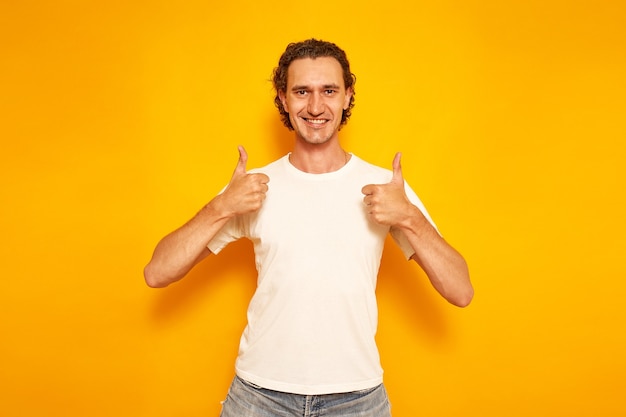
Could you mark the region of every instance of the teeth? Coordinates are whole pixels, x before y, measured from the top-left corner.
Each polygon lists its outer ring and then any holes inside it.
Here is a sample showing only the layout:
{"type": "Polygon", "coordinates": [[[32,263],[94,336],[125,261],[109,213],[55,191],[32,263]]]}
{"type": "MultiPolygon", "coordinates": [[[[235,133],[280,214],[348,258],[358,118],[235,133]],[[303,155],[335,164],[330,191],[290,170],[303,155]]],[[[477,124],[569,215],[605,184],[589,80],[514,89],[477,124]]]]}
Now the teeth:
{"type": "Polygon", "coordinates": [[[308,122],[314,124],[321,124],[326,123],[326,120],[320,119],[307,119],[308,122]]]}

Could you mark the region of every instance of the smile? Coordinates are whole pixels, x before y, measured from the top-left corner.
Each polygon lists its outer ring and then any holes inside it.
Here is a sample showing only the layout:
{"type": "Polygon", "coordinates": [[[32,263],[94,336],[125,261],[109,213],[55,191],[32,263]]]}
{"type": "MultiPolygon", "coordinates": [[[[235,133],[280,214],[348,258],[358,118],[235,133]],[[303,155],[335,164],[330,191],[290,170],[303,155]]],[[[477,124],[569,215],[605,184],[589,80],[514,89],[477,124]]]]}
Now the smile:
{"type": "Polygon", "coordinates": [[[304,120],[308,123],[316,125],[322,125],[328,122],[328,120],[324,119],[310,119],[304,118],[304,120]]]}

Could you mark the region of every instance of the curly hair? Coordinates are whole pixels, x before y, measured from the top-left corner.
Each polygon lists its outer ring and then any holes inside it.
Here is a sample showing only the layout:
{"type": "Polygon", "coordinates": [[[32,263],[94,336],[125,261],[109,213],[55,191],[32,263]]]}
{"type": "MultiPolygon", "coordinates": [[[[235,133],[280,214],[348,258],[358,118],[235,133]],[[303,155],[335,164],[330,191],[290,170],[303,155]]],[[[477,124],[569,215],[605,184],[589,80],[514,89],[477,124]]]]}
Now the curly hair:
{"type": "Polygon", "coordinates": [[[356,76],[350,70],[350,66],[346,54],[343,50],[333,43],[315,39],[312,38],[301,42],[293,43],[289,44],[279,60],[278,66],[274,69],[272,78],[273,84],[276,94],[274,102],[279,111],[283,124],[290,130],[294,130],[289,118],[289,114],[284,108],[282,102],[279,96],[279,92],[286,93],[288,68],[294,60],[306,58],[331,57],[336,59],[340,64],[342,68],[344,81],[346,90],[352,88],[352,95],[347,109],[343,110],[342,119],[340,124],[340,128],[346,124],[351,114],[355,99],[354,85],[356,82],[356,76]]]}

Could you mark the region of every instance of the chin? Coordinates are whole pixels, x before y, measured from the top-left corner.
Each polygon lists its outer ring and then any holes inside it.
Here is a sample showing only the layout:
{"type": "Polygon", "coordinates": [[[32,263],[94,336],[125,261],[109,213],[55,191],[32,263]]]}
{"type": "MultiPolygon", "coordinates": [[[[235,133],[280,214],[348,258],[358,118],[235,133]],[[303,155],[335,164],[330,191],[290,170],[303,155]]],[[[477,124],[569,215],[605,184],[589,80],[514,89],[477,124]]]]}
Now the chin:
{"type": "Polygon", "coordinates": [[[323,144],[329,141],[334,136],[331,134],[319,134],[313,135],[307,134],[303,134],[302,130],[296,130],[296,134],[298,138],[305,142],[309,144],[323,144]]]}
{"type": "Polygon", "coordinates": [[[326,143],[330,141],[332,137],[332,136],[320,138],[312,138],[304,136],[301,136],[302,140],[303,140],[308,143],[314,145],[321,145],[326,143]]]}

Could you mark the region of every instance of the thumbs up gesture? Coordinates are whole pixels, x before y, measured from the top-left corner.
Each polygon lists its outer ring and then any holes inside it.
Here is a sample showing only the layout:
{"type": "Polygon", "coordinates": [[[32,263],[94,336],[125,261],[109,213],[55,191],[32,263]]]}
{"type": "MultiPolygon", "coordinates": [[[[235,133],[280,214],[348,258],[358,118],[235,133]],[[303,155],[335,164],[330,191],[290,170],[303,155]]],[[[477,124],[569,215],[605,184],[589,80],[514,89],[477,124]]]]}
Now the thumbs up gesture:
{"type": "Polygon", "coordinates": [[[400,224],[409,217],[411,210],[414,206],[409,201],[404,190],[404,182],[401,165],[401,153],[397,152],[392,163],[393,169],[393,175],[391,181],[386,184],[373,184],[367,185],[362,188],[362,192],[365,196],[363,201],[366,206],[366,210],[369,217],[373,222],[384,225],[395,226],[400,224]]]}
{"type": "Polygon", "coordinates": [[[262,173],[257,173],[249,174],[246,169],[248,156],[243,146],[239,146],[239,159],[230,181],[228,185],[220,196],[219,205],[223,213],[227,216],[232,216],[244,214],[259,210],[265,198],[268,187],[269,177],[262,173]]]}

